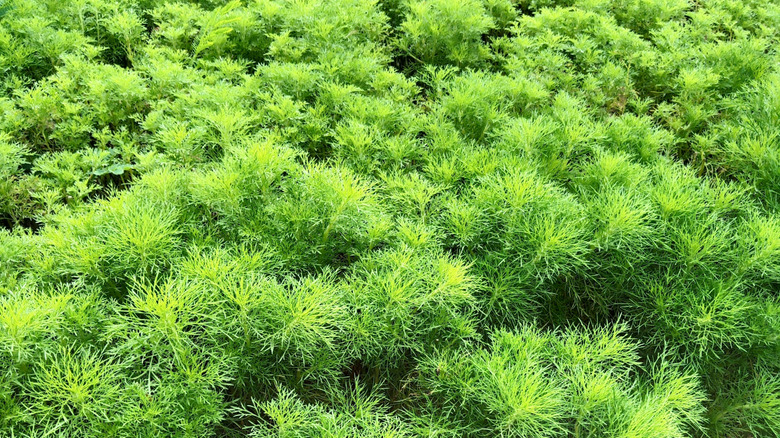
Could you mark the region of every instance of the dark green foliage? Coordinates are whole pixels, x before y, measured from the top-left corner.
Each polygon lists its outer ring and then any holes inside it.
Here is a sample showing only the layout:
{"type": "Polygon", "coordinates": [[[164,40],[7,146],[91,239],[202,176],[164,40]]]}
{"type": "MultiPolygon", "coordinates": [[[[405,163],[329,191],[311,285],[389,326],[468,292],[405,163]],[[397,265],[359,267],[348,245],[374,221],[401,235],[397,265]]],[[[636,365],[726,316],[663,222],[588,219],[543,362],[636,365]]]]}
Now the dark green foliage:
{"type": "Polygon", "coordinates": [[[770,437],[780,435],[780,239],[780,5],[774,0],[230,0],[0,0],[0,436],[20,437],[616,437],[770,437]]]}

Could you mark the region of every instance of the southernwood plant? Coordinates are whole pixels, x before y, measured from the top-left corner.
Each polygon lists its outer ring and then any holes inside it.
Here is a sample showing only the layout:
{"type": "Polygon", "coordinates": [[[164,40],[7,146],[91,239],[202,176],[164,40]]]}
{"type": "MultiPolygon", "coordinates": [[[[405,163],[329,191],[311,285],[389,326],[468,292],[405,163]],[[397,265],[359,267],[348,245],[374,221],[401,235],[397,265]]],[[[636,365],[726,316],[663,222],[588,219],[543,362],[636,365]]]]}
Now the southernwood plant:
{"type": "Polygon", "coordinates": [[[780,436],[780,60],[780,2],[762,0],[0,0],[0,437],[423,437],[724,438],[780,436]]]}

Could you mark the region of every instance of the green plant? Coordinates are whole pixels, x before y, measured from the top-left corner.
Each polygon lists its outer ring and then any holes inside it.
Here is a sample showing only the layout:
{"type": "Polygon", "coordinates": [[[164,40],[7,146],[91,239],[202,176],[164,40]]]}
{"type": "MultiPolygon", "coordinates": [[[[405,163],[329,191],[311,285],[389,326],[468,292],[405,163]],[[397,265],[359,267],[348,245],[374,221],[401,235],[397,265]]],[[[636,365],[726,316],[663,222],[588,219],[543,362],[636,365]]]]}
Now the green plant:
{"type": "Polygon", "coordinates": [[[0,0],[0,437],[131,437],[739,437],[780,436],[780,212],[780,63],[780,4],[756,0],[84,0],[0,0]]]}

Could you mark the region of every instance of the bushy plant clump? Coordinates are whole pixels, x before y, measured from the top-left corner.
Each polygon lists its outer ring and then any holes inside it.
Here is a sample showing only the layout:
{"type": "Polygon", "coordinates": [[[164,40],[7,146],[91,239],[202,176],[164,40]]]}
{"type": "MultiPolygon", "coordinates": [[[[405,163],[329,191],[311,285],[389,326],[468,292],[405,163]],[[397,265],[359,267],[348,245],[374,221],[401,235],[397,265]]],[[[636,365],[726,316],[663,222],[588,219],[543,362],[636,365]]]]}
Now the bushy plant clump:
{"type": "Polygon", "coordinates": [[[748,0],[232,0],[0,0],[0,436],[125,437],[780,437],[780,57],[780,3],[748,0]]]}

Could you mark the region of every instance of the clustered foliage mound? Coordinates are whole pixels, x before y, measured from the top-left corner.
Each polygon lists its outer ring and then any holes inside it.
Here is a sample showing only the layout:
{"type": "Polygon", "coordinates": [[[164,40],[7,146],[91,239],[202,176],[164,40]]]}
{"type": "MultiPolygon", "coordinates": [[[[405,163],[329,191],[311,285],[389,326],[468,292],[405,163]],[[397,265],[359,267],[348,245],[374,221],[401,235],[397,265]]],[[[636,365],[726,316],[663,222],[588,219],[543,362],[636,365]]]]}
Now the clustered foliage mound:
{"type": "Polygon", "coordinates": [[[589,437],[780,437],[780,45],[780,3],[758,0],[0,0],[0,436],[27,437],[589,437]]]}

